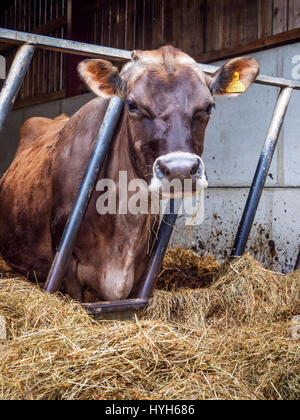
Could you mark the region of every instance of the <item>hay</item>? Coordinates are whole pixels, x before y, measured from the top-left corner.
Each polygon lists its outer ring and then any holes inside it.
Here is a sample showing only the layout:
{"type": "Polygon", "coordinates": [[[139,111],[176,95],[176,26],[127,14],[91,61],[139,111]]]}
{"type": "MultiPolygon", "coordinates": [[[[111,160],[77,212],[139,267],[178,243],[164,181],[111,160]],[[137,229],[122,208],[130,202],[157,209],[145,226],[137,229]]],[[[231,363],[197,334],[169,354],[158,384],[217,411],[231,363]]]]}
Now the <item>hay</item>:
{"type": "Polygon", "coordinates": [[[0,277],[3,277],[7,275],[7,273],[11,273],[12,271],[11,269],[6,263],[1,256],[0,254],[0,277]]]}
{"type": "Polygon", "coordinates": [[[148,318],[176,322],[181,320],[192,327],[196,327],[201,324],[217,324],[229,326],[240,325],[246,322],[251,325],[261,322],[270,322],[290,319],[295,315],[300,314],[300,271],[287,276],[267,270],[257,261],[248,254],[232,263],[228,262],[224,263],[215,274],[214,282],[208,288],[196,290],[182,289],[172,293],[157,291],[146,313],[148,318]]]}
{"type": "Polygon", "coordinates": [[[8,340],[0,345],[0,399],[277,399],[300,399],[300,365],[299,338],[293,336],[293,316],[300,315],[300,272],[287,276],[267,271],[248,255],[231,264],[226,264],[216,275],[215,281],[209,288],[197,290],[180,289],[176,292],[156,291],[148,310],[136,322],[104,321],[97,323],[88,317],[79,305],[70,300],[56,296],[48,296],[36,287],[19,278],[0,280],[0,314],[5,317],[8,328],[8,340]]]}
{"type": "Polygon", "coordinates": [[[205,256],[201,258],[196,254],[190,250],[178,249],[168,249],[163,264],[162,270],[156,285],[156,288],[160,290],[175,291],[181,288],[197,289],[206,287],[210,284],[220,268],[220,265],[213,256],[205,256]]]}

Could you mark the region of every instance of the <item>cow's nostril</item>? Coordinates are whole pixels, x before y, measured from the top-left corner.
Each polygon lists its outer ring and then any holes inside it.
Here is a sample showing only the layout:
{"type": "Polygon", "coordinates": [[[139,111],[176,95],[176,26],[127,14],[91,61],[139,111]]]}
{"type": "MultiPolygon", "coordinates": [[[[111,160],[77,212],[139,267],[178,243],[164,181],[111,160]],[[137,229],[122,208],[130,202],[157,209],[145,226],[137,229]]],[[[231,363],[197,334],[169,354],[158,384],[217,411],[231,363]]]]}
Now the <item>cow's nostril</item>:
{"type": "Polygon", "coordinates": [[[202,170],[202,166],[201,161],[198,157],[195,163],[194,161],[194,163],[192,167],[191,166],[190,175],[193,176],[200,175],[202,170]]]}
{"type": "Polygon", "coordinates": [[[157,177],[160,178],[166,177],[170,175],[170,172],[168,168],[165,164],[158,160],[155,166],[155,172],[157,177]]]}
{"type": "Polygon", "coordinates": [[[169,176],[170,174],[170,173],[169,169],[165,167],[165,169],[164,167],[162,171],[165,176],[169,176]]]}
{"type": "Polygon", "coordinates": [[[195,176],[197,173],[200,167],[200,163],[198,162],[194,164],[190,171],[190,174],[193,176],[195,176]]]}
{"type": "Polygon", "coordinates": [[[158,164],[160,172],[165,176],[169,176],[170,175],[170,171],[168,167],[166,166],[168,165],[166,165],[161,162],[158,163],[160,164],[158,164]]]}

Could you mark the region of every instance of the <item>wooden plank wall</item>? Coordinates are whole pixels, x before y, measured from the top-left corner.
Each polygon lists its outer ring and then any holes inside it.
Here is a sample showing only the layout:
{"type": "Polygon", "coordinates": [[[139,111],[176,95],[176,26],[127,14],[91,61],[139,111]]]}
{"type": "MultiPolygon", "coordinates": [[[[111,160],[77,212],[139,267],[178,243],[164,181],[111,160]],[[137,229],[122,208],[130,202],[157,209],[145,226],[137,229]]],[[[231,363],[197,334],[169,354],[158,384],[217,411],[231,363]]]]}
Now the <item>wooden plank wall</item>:
{"type": "Polygon", "coordinates": [[[150,49],[171,43],[193,55],[200,51],[203,52],[203,0],[112,0],[110,1],[100,1],[98,6],[89,12],[90,42],[105,45],[132,50],[135,49],[150,49]]]}
{"type": "MultiPolygon", "coordinates": [[[[79,33],[76,39],[82,34],[82,41],[124,49],[154,49],[166,44],[172,44],[188,53],[201,62],[207,62],[279,44],[284,41],[300,40],[300,0],[123,0],[13,0],[3,13],[0,4],[0,26],[20,30],[39,33],[62,38],[73,38],[67,30],[67,4],[71,5],[76,15],[82,16],[79,33]]],[[[66,71],[75,71],[69,65],[66,70],[65,59],[59,53],[39,51],[35,57],[18,99],[20,105],[59,97],[65,94],[66,71]]],[[[9,49],[6,54],[10,63],[16,50],[9,49]]],[[[0,54],[6,48],[0,46],[0,54]]],[[[72,23],[69,16],[68,29],[72,23]]],[[[67,89],[67,93],[71,95],[72,89],[67,89]]]]}
{"type": "MultiPolygon", "coordinates": [[[[0,14],[0,27],[62,38],[66,38],[67,10],[67,0],[15,0],[10,2],[10,6],[0,14]]],[[[63,54],[55,52],[42,50],[37,50],[35,54],[15,104],[16,108],[18,107],[63,97],[65,96],[65,68],[63,54]]],[[[7,68],[9,69],[15,55],[16,49],[2,44],[0,47],[0,54],[6,56],[7,62],[7,68]]]]}
{"type": "MultiPolygon", "coordinates": [[[[89,10],[90,42],[126,49],[147,49],[156,48],[164,44],[170,43],[196,57],[202,57],[208,61],[210,55],[221,56],[223,51],[237,48],[242,45],[249,45],[260,40],[262,45],[265,40],[281,34],[300,28],[300,0],[156,0],[119,0],[99,1],[89,10]]],[[[278,37],[275,37],[274,44],[278,41],[278,37]]],[[[297,35],[300,39],[300,30],[297,35]]],[[[292,33],[296,37],[297,33],[292,33]]]]}
{"type": "Polygon", "coordinates": [[[198,50],[196,56],[203,61],[209,61],[244,52],[251,51],[276,45],[286,41],[300,40],[300,0],[253,0],[249,1],[243,0],[206,0],[205,3],[205,43],[203,51],[198,50]]]}

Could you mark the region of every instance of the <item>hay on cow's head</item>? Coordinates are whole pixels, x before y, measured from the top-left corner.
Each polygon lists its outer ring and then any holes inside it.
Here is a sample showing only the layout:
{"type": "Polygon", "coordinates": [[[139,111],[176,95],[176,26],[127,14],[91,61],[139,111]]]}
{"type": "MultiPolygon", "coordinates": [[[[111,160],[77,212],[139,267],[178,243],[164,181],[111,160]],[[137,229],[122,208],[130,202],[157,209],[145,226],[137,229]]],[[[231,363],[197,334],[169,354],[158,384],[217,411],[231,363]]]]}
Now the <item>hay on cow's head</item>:
{"type": "Polygon", "coordinates": [[[21,279],[0,279],[0,312],[6,319],[8,330],[8,342],[0,344],[0,399],[215,399],[300,399],[300,363],[299,340],[293,332],[295,328],[292,319],[293,315],[300,315],[299,298],[300,272],[288,277],[269,272],[248,256],[224,267],[210,288],[198,290],[180,290],[176,292],[156,291],[148,311],[135,322],[105,321],[98,323],[89,318],[79,305],[66,298],[46,295],[43,291],[21,279]]]}

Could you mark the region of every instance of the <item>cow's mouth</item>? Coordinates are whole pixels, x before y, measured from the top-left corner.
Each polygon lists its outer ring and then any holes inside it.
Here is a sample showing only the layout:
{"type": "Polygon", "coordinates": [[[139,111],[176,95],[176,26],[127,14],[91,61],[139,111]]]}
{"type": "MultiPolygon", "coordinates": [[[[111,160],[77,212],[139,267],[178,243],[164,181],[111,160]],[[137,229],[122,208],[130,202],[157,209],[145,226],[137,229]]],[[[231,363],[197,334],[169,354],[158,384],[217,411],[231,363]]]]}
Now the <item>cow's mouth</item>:
{"type": "Polygon", "coordinates": [[[182,188],[178,189],[174,188],[165,188],[162,181],[158,179],[153,178],[150,186],[149,187],[149,192],[153,195],[158,195],[160,199],[183,198],[181,199],[190,198],[196,196],[200,190],[207,188],[208,184],[205,176],[199,178],[196,183],[194,183],[191,189],[187,188],[182,188]]]}
{"type": "Polygon", "coordinates": [[[187,198],[195,196],[201,190],[202,190],[208,186],[205,174],[205,168],[203,160],[197,155],[189,153],[180,152],[176,152],[163,156],[156,160],[153,166],[153,176],[149,187],[149,191],[151,194],[158,195],[160,199],[180,198],[187,198]]]}

